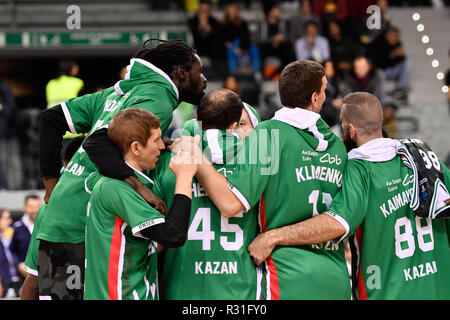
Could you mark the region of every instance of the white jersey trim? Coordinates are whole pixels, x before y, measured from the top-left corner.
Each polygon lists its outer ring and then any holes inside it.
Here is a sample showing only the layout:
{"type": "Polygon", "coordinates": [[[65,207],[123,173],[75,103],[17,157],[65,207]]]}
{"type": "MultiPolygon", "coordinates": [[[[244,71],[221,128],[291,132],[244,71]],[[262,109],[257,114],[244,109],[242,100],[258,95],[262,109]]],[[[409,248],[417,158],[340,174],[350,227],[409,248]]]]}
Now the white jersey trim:
{"type": "Polygon", "coordinates": [[[164,223],[165,222],[165,218],[155,218],[142,223],[139,225],[131,229],[134,236],[146,239],[148,239],[142,235],[141,232],[142,230],[158,224],[164,223]]]}
{"type": "Polygon", "coordinates": [[[124,231],[127,226],[128,225],[124,222],[121,228],[121,242],[119,260],[118,270],[117,279],[117,288],[118,300],[122,300],[122,277],[123,269],[124,257],[126,241],[126,238],[124,234],[124,231]]]}
{"type": "Polygon", "coordinates": [[[153,185],[154,185],[154,182],[147,176],[143,173],[137,169],[135,168],[127,162],[125,162],[126,164],[141,176],[148,181],[153,185]]]}
{"type": "Polygon", "coordinates": [[[346,238],[350,230],[350,228],[346,220],[336,213],[333,211],[329,210],[324,213],[328,214],[331,217],[338,221],[345,229],[345,234],[340,238],[336,240],[331,240],[335,243],[338,244],[345,238],[346,238]]]}
{"type": "Polygon", "coordinates": [[[251,208],[249,203],[245,197],[243,195],[235,186],[230,183],[228,183],[228,186],[231,191],[234,195],[238,198],[245,208],[245,212],[249,211],[251,208]]]}
{"type": "Polygon", "coordinates": [[[77,133],[74,127],[73,121],[71,117],[70,113],[67,106],[65,102],[64,101],[61,105],[66,121],[69,127],[71,133],[76,134],[78,134],[77,133]]]}
{"type": "Polygon", "coordinates": [[[38,276],[38,271],[34,269],[29,267],[26,265],[24,265],[24,270],[28,273],[35,276],[38,276]]]}

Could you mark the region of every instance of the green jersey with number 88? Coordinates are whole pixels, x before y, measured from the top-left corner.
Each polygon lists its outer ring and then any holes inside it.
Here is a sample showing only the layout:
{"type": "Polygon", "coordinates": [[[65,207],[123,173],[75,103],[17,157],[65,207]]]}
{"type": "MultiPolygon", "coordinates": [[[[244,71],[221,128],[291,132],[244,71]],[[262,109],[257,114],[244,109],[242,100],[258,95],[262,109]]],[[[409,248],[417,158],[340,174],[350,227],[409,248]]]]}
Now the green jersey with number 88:
{"type": "MultiPolygon", "coordinates": [[[[413,171],[406,167],[398,155],[391,160],[382,162],[372,162],[361,160],[349,160],[343,182],[343,188],[333,201],[329,214],[343,219],[348,223],[350,235],[357,232],[351,243],[357,248],[356,253],[360,262],[358,270],[358,299],[450,299],[450,257],[446,219],[419,218],[409,206],[411,198],[413,182],[413,171]]],[[[450,171],[434,156],[434,164],[442,168],[446,186],[450,185],[450,171]]]]}

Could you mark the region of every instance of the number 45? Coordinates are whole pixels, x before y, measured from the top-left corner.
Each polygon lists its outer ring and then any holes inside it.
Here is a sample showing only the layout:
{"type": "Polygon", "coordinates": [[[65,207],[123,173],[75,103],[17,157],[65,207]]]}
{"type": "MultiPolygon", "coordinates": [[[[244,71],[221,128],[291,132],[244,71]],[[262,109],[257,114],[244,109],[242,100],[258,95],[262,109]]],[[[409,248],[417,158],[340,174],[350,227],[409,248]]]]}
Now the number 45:
{"type": "MultiPolygon", "coordinates": [[[[211,250],[211,241],[215,239],[215,232],[211,230],[211,208],[199,208],[195,214],[195,215],[188,230],[188,240],[202,240],[202,250],[211,250]],[[202,231],[198,231],[201,223],[202,225],[202,231]]],[[[237,251],[243,246],[243,230],[236,224],[229,223],[229,219],[224,217],[221,214],[221,233],[226,232],[235,234],[235,241],[228,241],[227,236],[220,236],[220,245],[227,251],[237,251]]],[[[243,212],[233,216],[241,218],[243,217],[243,212]]]]}

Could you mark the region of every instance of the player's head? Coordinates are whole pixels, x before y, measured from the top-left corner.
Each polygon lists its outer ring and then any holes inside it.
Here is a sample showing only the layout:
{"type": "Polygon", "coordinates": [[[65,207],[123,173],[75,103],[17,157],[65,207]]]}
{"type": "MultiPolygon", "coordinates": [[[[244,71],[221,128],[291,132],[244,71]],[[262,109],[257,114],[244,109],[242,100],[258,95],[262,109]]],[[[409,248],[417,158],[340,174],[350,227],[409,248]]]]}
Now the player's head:
{"type": "Polygon", "coordinates": [[[325,91],[327,84],[327,80],[325,75],[325,71],[322,65],[314,61],[306,60],[298,60],[287,65],[282,71],[279,82],[279,88],[280,98],[283,106],[291,108],[297,107],[307,109],[319,113],[326,98],[325,91]]]}
{"type": "Polygon", "coordinates": [[[112,118],[108,128],[108,136],[119,148],[123,154],[124,160],[139,170],[153,170],[155,167],[162,149],[164,149],[164,144],[161,138],[160,119],[153,114],[145,110],[137,108],[132,108],[120,111],[112,118]]]}
{"type": "Polygon", "coordinates": [[[341,118],[344,135],[343,139],[348,151],[372,139],[382,137],[382,130],[383,112],[382,107],[377,97],[369,93],[363,92],[357,92],[346,95],[343,99],[343,102],[341,110],[341,118]]]}
{"type": "Polygon", "coordinates": [[[25,197],[23,212],[24,211],[33,222],[41,205],[41,201],[39,197],[34,194],[30,194],[25,197]]]}
{"type": "Polygon", "coordinates": [[[11,226],[11,225],[13,221],[11,217],[10,211],[9,211],[6,209],[4,209],[0,208],[0,233],[2,233],[11,226]]]}
{"type": "Polygon", "coordinates": [[[77,63],[74,60],[70,59],[61,59],[59,63],[59,70],[61,75],[64,75],[77,76],[79,72],[79,67],[77,63]]]}
{"type": "Polygon", "coordinates": [[[244,103],[244,107],[242,111],[241,117],[239,121],[239,125],[237,131],[237,133],[242,141],[244,141],[250,133],[256,126],[260,121],[259,115],[255,109],[246,103],[244,103]]]}
{"type": "Polygon", "coordinates": [[[70,139],[70,141],[67,145],[64,152],[64,160],[63,158],[64,167],[67,167],[68,164],[75,153],[79,148],[84,140],[85,137],[81,136],[80,137],[76,137],[72,139],[70,139]]]}
{"type": "Polygon", "coordinates": [[[200,57],[196,54],[195,50],[181,40],[157,40],[163,42],[158,45],[153,47],[145,47],[139,50],[133,57],[138,58],[148,61],[166,73],[172,80],[176,86],[179,92],[179,100],[198,105],[205,92],[206,84],[207,80],[203,74],[202,68],[203,66],[200,57]]]}
{"type": "Polygon", "coordinates": [[[197,113],[197,120],[201,121],[203,130],[211,129],[230,130],[235,130],[237,127],[244,107],[241,98],[234,92],[224,88],[216,89],[206,94],[201,100],[197,113]]]}

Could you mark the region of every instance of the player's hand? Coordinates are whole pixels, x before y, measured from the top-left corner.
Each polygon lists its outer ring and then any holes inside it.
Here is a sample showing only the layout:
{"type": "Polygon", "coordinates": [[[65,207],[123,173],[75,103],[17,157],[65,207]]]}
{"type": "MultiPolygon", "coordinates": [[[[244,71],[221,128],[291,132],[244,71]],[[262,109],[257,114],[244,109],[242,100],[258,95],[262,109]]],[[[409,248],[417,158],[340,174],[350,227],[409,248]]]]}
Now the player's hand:
{"type": "Polygon", "coordinates": [[[177,177],[182,175],[187,176],[193,177],[197,171],[198,167],[198,163],[195,162],[193,153],[188,152],[179,150],[175,156],[171,158],[169,165],[169,169],[172,170],[177,177]]]}
{"type": "Polygon", "coordinates": [[[257,236],[248,247],[248,250],[256,265],[258,266],[262,263],[269,257],[273,250],[275,246],[271,243],[270,230],[269,232],[262,233],[257,236]]]}

